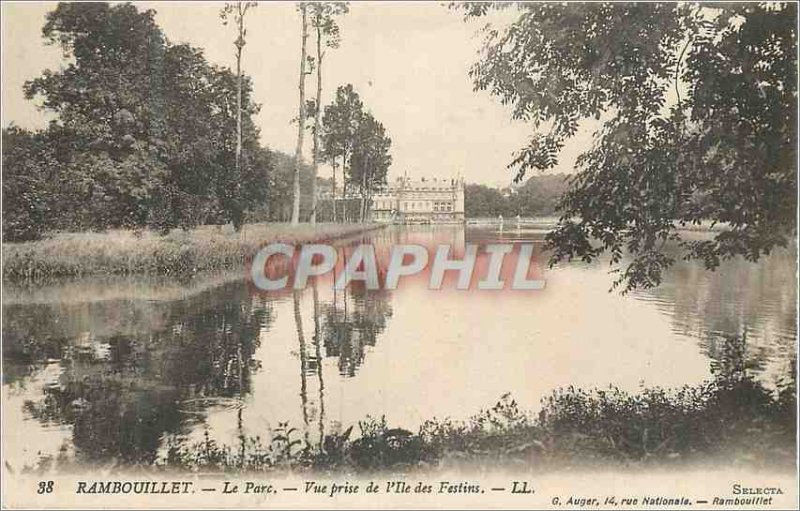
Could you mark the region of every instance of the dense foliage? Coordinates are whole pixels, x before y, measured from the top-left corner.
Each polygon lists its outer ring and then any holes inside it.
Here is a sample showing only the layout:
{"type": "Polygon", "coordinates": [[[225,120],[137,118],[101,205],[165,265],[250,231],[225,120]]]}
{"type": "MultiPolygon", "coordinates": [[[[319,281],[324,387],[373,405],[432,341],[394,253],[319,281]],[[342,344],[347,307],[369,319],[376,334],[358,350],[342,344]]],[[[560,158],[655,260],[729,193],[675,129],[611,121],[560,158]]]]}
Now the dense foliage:
{"type": "MultiPolygon", "coordinates": [[[[251,79],[207,62],[201,50],[185,44],[171,44],[154,21],[155,11],[140,11],[132,4],[61,3],[49,13],[42,33],[47,42],[61,46],[67,64],[59,71],[48,70],[24,85],[26,95],[57,116],[47,129],[32,132],[12,125],[3,130],[3,240],[10,241],[35,240],[54,230],[84,231],[119,227],[135,228],[150,227],[163,232],[205,224],[232,223],[238,230],[247,220],[288,220],[297,201],[301,218],[315,218],[316,169],[295,158],[261,147],[253,117],[260,108],[253,101],[251,79]],[[291,186],[297,176],[297,191],[291,186]]],[[[361,192],[359,205],[342,203],[342,214],[351,220],[365,217],[372,191],[385,182],[391,142],[382,124],[366,111],[350,85],[337,93],[338,100],[345,89],[357,103],[327,107],[324,122],[315,104],[308,105],[318,132],[329,142],[315,144],[314,153],[336,164],[345,163],[345,187],[361,192]],[[336,123],[328,109],[346,108],[347,123],[336,123]],[[333,138],[348,146],[345,152],[329,157],[333,138]]],[[[339,37],[333,17],[348,11],[344,3],[313,4],[312,21],[326,47],[335,47],[339,37]]],[[[336,221],[330,204],[322,204],[319,212],[336,221]]],[[[235,8],[232,3],[223,12],[233,16],[235,8]]],[[[235,41],[239,54],[244,40],[235,41]]]]}
{"type": "Polygon", "coordinates": [[[388,170],[392,162],[390,153],[391,141],[382,123],[376,120],[370,112],[364,109],[363,103],[351,83],[337,88],[334,101],[325,107],[323,117],[322,149],[324,157],[330,162],[333,168],[333,183],[335,187],[337,169],[341,169],[342,180],[341,197],[346,197],[349,191],[357,190],[361,200],[358,215],[358,219],[364,220],[373,193],[386,182],[388,170]]]}
{"type": "Polygon", "coordinates": [[[494,217],[503,216],[507,218],[517,216],[526,217],[547,216],[555,214],[557,202],[566,190],[568,184],[566,175],[560,174],[550,175],[532,176],[520,187],[503,191],[480,184],[470,184],[465,186],[465,214],[467,218],[494,217]]]}
{"type": "MultiPolygon", "coordinates": [[[[592,118],[602,122],[594,145],[578,159],[579,172],[560,204],[561,218],[558,228],[548,237],[555,261],[576,258],[591,260],[608,251],[614,264],[621,263],[623,250],[635,255],[618,280],[626,289],[658,285],[662,271],[674,262],[661,250],[667,241],[678,243],[685,258],[699,258],[712,270],[723,259],[740,255],[752,261],[786,243],[795,231],[797,118],[796,4],[715,4],[711,6],[677,3],[520,3],[516,19],[502,30],[490,28],[481,59],[472,70],[476,89],[487,90],[513,108],[513,117],[530,122],[535,132],[528,146],[522,149],[510,164],[520,179],[527,171],[553,168],[565,141],[575,134],[582,119],[592,118]],[[727,227],[708,240],[682,240],[679,227],[703,222],[721,223],[727,227]]],[[[482,16],[498,3],[459,4],[468,18],[482,16]]]]}
{"type": "Polygon", "coordinates": [[[149,226],[162,230],[201,224],[230,222],[241,227],[246,211],[265,202],[273,155],[258,145],[258,132],[250,117],[259,111],[251,99],[252,85],[246,76],[243,81],[242,99],[243,151],[240,169],[235,164],[236,134],[236,75],[229,70],[208,63],[200,50],[185,44],[171,44],[154,21],[154,10],[141,12],[131,4],[61,3],[48,14],[42,33],[49,42],[61,46],[68,64],[58,72],[49,70],[25,84],[26,97],[40,99],[43,107],[57,115],[48,128],[33,134],[13,126],[3,131],[3,237],[7,240],[35,239],[51,228],[75,230],[149,226]]]}

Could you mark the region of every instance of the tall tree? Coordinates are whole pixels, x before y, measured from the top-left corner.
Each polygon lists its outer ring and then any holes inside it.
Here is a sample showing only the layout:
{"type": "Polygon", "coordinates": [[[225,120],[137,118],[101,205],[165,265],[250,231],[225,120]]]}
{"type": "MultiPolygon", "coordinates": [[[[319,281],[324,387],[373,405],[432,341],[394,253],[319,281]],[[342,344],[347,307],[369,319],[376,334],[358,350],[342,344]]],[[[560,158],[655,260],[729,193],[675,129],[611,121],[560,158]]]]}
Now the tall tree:
{"type": "MultiPolygon", "coordinates": [[[[513,107],[513,117],[531,122],[536,134],[510,164],[520,179],[526,171],[553,168],[564,142],[575,134],[581,119],[594,118],[604,122],[593,147],[578,159],[579,170],[559,204],[562,219],[547,239],[553,251],[551,262],[575,258],[592,260],[607,251],[620,276],[615,285],[624,284],[624,290],[659,285],[662,272],[675,261],[663,248],[666,242],[676,244],[683,259],[701,258],[708,269],[715,269],[723,259],[740,256],[752,261],[786,243],[796,230],[797,64],[796,3],[716,4],[712,7],[680,3],[598,3],[582,4],[516,3],[520,15],[504,30],[490,30],[480,61],[471,69],[476,89],[488,90],[513,107]],[[711,239],[684,239],[680,227],[705,222],[722,225],[711,239]],[[621,269],[623,250],[632,255],[631,262],[621,269]]],[[[493,3],[460,4],[469,17],[483,16],[493,3]]]]}
{"type": "Polygon", "coordinates": [[[55,72],[47,70],[39,77],[24,83],[26,97],[40,96],[43,106],[58,116],[48,129],[47,137],[57,146],[60,172],[71,175],[78,186],[72,189],[79,197],[77,203],[81,210],[92,212],[88,215],[74,214],[72,218],[87,217],[91,223],[90,227],[143,225],[149,221],[149,203],[165,174],[165,163],[160,150],[166,132],[165,92],[164,79],[166,44],[163,34],[154,21],[154,11],[140,12],[130,4],[111,6],[99,3],[61,3],[48,13],[42,33],[46,40],[61,47],[68,64],[55,72]]]}
{"type": "Polygon", "coordinates": [[[313,172],[312,191],[312,201],[310,221],[312,225],[316,223],[318,197],[316,186],[321,149],[320,141],[321,137],[322,91],[322,83],[323,59],[325,55],[323,48],[338,48],[340,41],[340,35],[339,28],[335,20],[335,16],[346,14],[349,10],[346,2],[316,2],[311,5],[311,20],[316,33],[316,65],[317,83],[314,113],[312,166],[313,172]]]}
{"type": "Polygon", "coordinates": [[[389,151],[391,146],[391,139],[387,136],[384,126],[369,113],[363,113],[355,133],[349,178],[359,188],[360,198],[359,219],[362,223],[366,220],[374,191],[386,182],[387,173],[392,161],[389,151]]]}
{"type": "Polygon", "coordinates": [[[243,222],[245,210],[253,208],[265,200],[264,185],[258,183],[259,179],[266,181],[266,172],[270,169],[261,165],[269,162],[256,157],[258,146],[258,131],[252,119],[260,107],[252,102],[252,84],[247,76],[242,76],[242,108],[237,105],[237,76],[228,69],[207,65],[201,50],[185,45],[177,45],[168,47],[165,63],[165,73],[171,85],[166,91],[166,109],[169,129],[165,136],[165,154],[169,167],[169,179],[163,193],[168,201],[159,207],[175,219],[166,224],[189,225],[207,222],[232,222],[236,228],[243,222]],[[241,113],[242,158],[237,168],[235,160],[237,137],[237,110],[241,113]]]}
{"type": "MultiPolygon", "coordinates": [[[[331,163],[333,171],[333,189],[335,195],[336,185],[336,170],[341,164],[342,184],[341,196],[343,205],[342,220],[346,222],[346,204],[347,188],[350,159],[353,151],[356,131],[363,115],[363,103],[351,83],[337,88],[336,95],[333,103],[325,107],[322,121],[323,125],[323,134],[322,141],[324,154],[331,163]]],[[[334,220],[336,217],[336,207],[334,198],[334,220]]]]}
{"type": "Polygon", "coordinates": [[[299,222],[300,204],[300,171],[303,161],[303,147],[306,117],[305,89],[305,85],[307,57],[307,45],[308,31],[307,16],[308,6],[306,2],[301,2],[298,7],[301,15],[301,48],[300,69],[298,89],[299,89],[299,111],[297,119],[298,125],[298,131],[295,155],[295,169],[293,179],[293,206],[291,223],[296,226],[299,222]]]}
{"type": "Polygon", "coordinates": [[[242,221],[245,210],[265,197],[264,187],[247,187],[243,193],[236,184],[257,182],[259,175],[266,182],[269,160],[262,159],[248,163],[247,155],[258,150],[258,132],[251,118],[260,108],[252,102],[252,85],[244,74],[239,80],[230,70],[208,64],[201,51],[186,44],[170,44],[154,21],[154,11],[139,12],[132,4],[62,3],[49,13],[42,33],[47,40],[63,48],[67,64],[57,71],[46,70],[41,76],[25,83],[26,96],[41,98],[43,106],[56,114],[56,120],[38,137],[47,143],[30,147],[51,147],[45,157],[57,160],[49,178],[54,184],[51,206],[59,206],[49,217],[48,228],[69,229],[152,226],[164,231],[176,226],[189,227],[203,222],[242,221]],[[242,151],[241,168],[235,169],[237,109],[241,116],[240,128],[242,151]],[[241,101],[237,104],[237,82],[241,84],[241,101]]]}
{"type": "Polygon", "coordinates": [[[47,41],[61,47],[68,64],[56,72],[46,70],[42,76],[26,82],[24,87],[27,97],[40,96],[43,100],[43,106],[58,114],[58,123],[70,129],[79,145],[98,147],[114,147],[118,149],[121,144],[114,130],[122,126],[129,131],[125,133],[138,141],[163,132],[163,110],[154,107],[162,102],[163,80],[151,71],[160,67],[165,50],[165,37],[154,21],[155,11],[139,12],[131,3],[113,6],[103,3],[59,3],[53,11],[48,12],[42,34],[47,41]]]}
{"type": "MultiPolygon", "coordinates": [[[[246,44],[245,35],[246,37],[245,17],[248,10],[256,6],[257,2],[246,2],[238,1],[234,3],[226,3],[219,15],[223,21],[223,25],[226,25],[232,16],[236,28],[238,36],[234,43],[236,50],[237,102],[236,121],[236,139],[235,160],[236,174],[241,175],[242,143],[242,71],[241,64],[243,48],[246,44]]],[[[237,231],[241,228],[241,219],[238,214],[233,224],[237,231]]],[[[241,190],[241,183],[237,182],[235,186],[237,190],[241,190]]]]}

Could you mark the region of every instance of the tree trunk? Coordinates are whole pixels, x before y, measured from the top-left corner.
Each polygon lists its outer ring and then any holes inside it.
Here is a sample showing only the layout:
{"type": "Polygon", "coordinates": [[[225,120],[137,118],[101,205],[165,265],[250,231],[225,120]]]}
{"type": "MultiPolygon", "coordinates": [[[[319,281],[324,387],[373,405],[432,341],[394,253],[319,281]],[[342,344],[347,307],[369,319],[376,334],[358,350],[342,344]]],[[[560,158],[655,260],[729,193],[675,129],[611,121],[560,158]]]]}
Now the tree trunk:
{"type": "MultiPolygon", "coordinates": [[[[235,163],[237,178],[240,176],[241,164],[242,142],[242,77],[241,66],[242,46],[237,43],[237,106],[236,127],[237,131],[236,138],[235,163]]],[[[240,23],[240,35],[242,29],[240,23]]]]}
{"type": "Polygon", "coordinates": [[[308,35],[307,24],[307,5],[301,2],[300,6],[302,19],[301,54],[299,85],[299,101],[298,132],[296,149],[293,187],[294,195],[291,224],[296,226],[299,222],[300,198],[300,171],[302,163],[302,157],[304,137],[305,113],[305,91],[306,61],[307,53],[306,44],[308,35]]]}
{"type": "Polygon", "coordinates": [[[241,60],[243,47],[245,43],[244,36],[244,14],[242,11],[241,1],[238,5],[239,12],[238,21],[238,37],[235,43],[237,50],[236,58],[237,74],[237,101],[236,124],[236,141],[235,158],[234,195],[231,202],[234,210],[232,213],[232,223],[237,232],[241,227],[241,220],[239,217],[238,205],[241,183],[241,166],[242,144],[242,81],[241,60]]]}
{"type": "Polygon", "coordinates": [[[362,171],[361,195],[360,214],[360,222],[364,224],[366,217],[366,199],[368,190],[367,186],[368,182],[367,177],[368,169],[368,165],[365,165],[362,171]]]}
{"type": "MultiPolygon", "coordinates": [[[[348,223],[348,212],[346,194],[347,187],[347,183],[343,176],[342,197],[342,202],[343,206],[342,209],[342,219],[343,223],[348,223]]],[[[344,169],[343,174],[344,176],[344,169]]]]}
{"type": "Polygon", "coordinates": [[[366,201],[364,215],[365,222],[369,216],[371,211],[371,207],[373,191],[373,173],[370,169],[368,183],[368,187],[366,191],[366,201]]]}
{"type": "Polygon", "coordinates": [[[360,211],[360,222],[364,224],[365,218],[366,196],[366,172],[362,170],[361,198],[360,211]]]}
{"type": "Polygon", "coordinates": [[[347,223],[348,219],[348,212],[346,195],[347,191],[347,173],[346,169],[347,155],[347,150],[343,150],[342,171],[342,202],[343,206],[342,215],[343,223],[347,223]]]}
{"type": "Polygon", "coordinates": [[[332,199],[332,208],[333,212],[332,215],[332,219],[333,223],[337,223],[337,219],[336,196],[336,159],[334,155],[332,163],[332,191],[331,195],[332,199]]]}
{"type": "Polygon", "coordinates": [[[321,117],[322,69],[322,61],[323,57],[321,41],[322,37],[321,28],[321,21],[318,14],[316,21],[317,73],[316,108],[314,125],[312,186],[311,191],[312,197],[310,223],[316,225],[317,203],[317,177],[319,162],[319,153],[321,122],[321,117]]]}

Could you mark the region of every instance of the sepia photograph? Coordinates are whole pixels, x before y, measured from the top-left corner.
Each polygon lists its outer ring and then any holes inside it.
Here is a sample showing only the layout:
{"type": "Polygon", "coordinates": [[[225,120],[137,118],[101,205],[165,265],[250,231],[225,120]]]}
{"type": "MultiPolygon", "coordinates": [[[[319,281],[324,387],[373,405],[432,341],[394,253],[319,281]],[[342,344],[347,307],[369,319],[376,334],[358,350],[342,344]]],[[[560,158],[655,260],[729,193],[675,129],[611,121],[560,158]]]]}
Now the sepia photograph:
{"type": "Polygon", "coordinates": [[[134,1],[130,2],[2,1],[2,361],[0,498],[8,509],[798,509],[798,6],[791,2],[134,1]]]}

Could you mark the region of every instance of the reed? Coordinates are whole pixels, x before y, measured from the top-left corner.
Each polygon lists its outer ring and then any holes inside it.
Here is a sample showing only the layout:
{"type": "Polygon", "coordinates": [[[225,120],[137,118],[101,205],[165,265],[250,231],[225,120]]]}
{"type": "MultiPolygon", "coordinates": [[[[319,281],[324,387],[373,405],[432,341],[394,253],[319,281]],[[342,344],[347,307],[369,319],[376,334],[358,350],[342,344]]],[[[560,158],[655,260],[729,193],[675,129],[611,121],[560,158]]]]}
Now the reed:
{"type": "Polygon", "coordinates": [[[179,470],[254,472],[292,469],[326,473],[368,473],[434,469],[478,471],[490,467],[534,471],[611,467],[626,468],[689,466],[700,464],[739,465],[794,469],[796,418],[796,381],[785,382],[774,392],[747,376],[720,375],[701,384],[673,389],[647,388],[636,394],[613,387],[587,390],[574,388],[558,389],[544,399],[538,414],[523,411],[508,394],[494,406],[465,421],[431,419],[416,432],[388,426],[385,419],[366,418],[343,433],[328,434],[321,444],[303,444],[301,432],[283,423],[283,430],[266,442],[259,437],[244,438],[240,446],[221,445],[209,438],[194,444],[171,443],[168,455],[156,465],[179,470]]]}
{"type": "MultiPolygon", "coordinates": [[[[601,389],[560,388],[544,399],[537,414],[526,412],[507,394],[494,406],[464,421],[430,419],[415,432],[389,426],[384,418],[367,417],[342,432],[329,432],[321,443],[304,440],[302,431],[284,422],[258,436],[241,435],[235,444],[218,443],[207,432],[200,442],[174,436],[167,439],[166,451],[156,459],[135,464],[138,470],[245,473],[258,472],[343,474],[408,473],[419,470],[470,471],[501,468],[534,472],[595,468],[640,469],[647,467],[737,466],[795,470],[796,381],[793,377],[780,383],[777,389],[768,389],[747,375],[718,373],[715,378],[698,385],[674,389],[646,388],[635,394],[612,387],[601,389]]],[[[22,467],[22,472],[83,471],[118,465],[116,461],[97,464],[90,459],[77,459],[62,453],[41,455],[36,465],[22,467]]]]}
{"type": "Polygon", "coordinates": [[[111,230],[104,232],[58,233],[39,241],[2,244],[3,280],[41,279],[47,277],[124,274],[183,274],[209,270],[227,269],[242,266],[264,244],[276,241],[299,243],[327,241],[351,236],[382,227],[378,224],[302,224],[295,227],[289,224],[262,223],[246,225],[241,232],[236,232],[228,226],[204,226],[186,231],[177,229],[163,236],[151,231],[111,230]]]}

